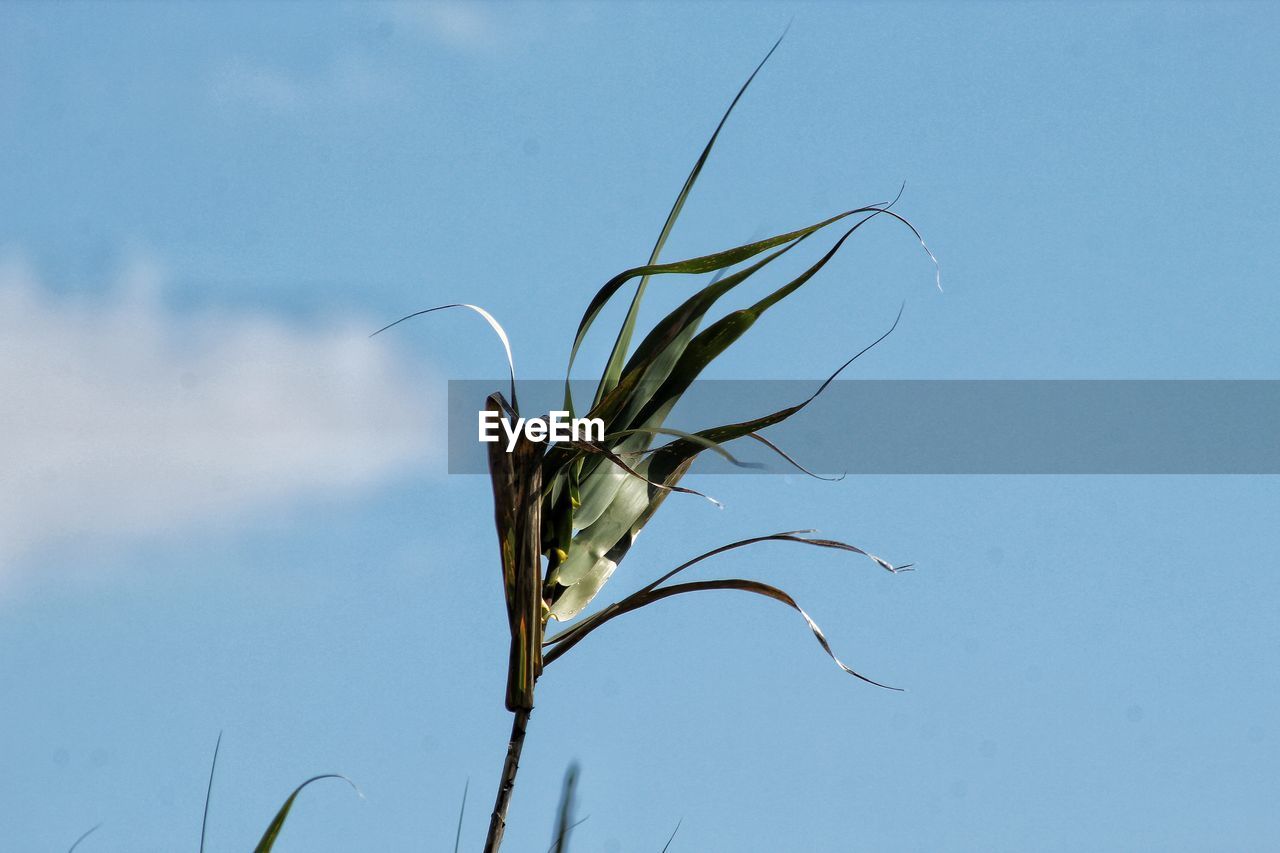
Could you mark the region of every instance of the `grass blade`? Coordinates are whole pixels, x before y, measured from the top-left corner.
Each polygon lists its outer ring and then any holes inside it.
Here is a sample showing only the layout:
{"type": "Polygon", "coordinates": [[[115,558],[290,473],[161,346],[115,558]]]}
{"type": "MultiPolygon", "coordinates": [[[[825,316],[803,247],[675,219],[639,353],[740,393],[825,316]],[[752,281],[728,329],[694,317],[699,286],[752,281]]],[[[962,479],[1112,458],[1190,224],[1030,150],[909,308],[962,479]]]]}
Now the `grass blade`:
{"type": "Polygon", "coordinates": [[[207,789],[202,822],[200,843],[199,852],[204,853],[207,825],[212,789],[222,735],[220,731],[215,745],[215,749],[211,765],[207,789]]]}
{"type": "Polygon", "coordinates": [[[574,798],[579,771],[579,765],[573,761],[567,770],[562,788],[561,797],[552,845],[548,853],[567,853],[569,834],[577,824],[573,820],[574,798]]]}
{"type": "MultiPolygon", "coordinates": [[[[894,574],[909,570],[911,566],[896,566],[871,553],[851,544],[833,539],[820,539],[805,536],[814,530],[788,530],[784,532],[737,540],[699,555],[679,565],[645,587],[564,630],[545,641],[545,646],[552,647],[542,658],[545,666],[569,650],[602,624],[616,617],[668,596],[665,590],[677,588],[661,586],[687,569],[722,553],[764,542],[792,542],[820,548],[829,548],[867,557],[883,569],[894,574]]],[[[863,678],[845,666],[828,647],[824,646],[841,668],[863,678]]],[[[790,603],[810,622],[808,615],[792,602],[790,603]]],[[[825,639],[818,630],[819,643],[824,643],[825,639]]]]}
{"type": "Polygon", "coordinates": [[[814,472],[802,465],[790,455],[777,445],[759,433],[751,432],[745,436],[760,442],[780,456],[795,468],[807,475],[816,479],[832,482],[841,481],[847,474],[843,473],[837,477],[825,477],[814,472]]]}
{"type": "MultiPolygon", "coordinates": [[[[721,443],[745,436],[785,420],[805,408],[824,392],[836,378],[856,360],[886,339],[896,328],[902,316],[902,307],[888,330],[838,367],[818,388],[812,395],[799,403],[753,420],[697,431],[697,435],[714,442],[721,443]]],[[[701,452],[701,446],[681,438],[655,451],[655,458],[665,453],[672,454],[669,462],[674,472],[679,465],[701,452]]],[[[653,479],[664,479],[658,476],[653,479]]]]}
{"type": "Polygon", "coordinates": [[[831,261],[852,234],[881,211],[877,210],[864,217],[847,230],[824,255],[800,274],[753,305],[730,313],[693,338],[681,354],[664,382],[644,405],[636,417],[637,423],[647,423],[662,411],[669,410],[707,366],[750,329],[766,311],[807,283],[831,261]]]}
{"type": "Polygon", "coordinates": [[[497,335],[503,345],[509,368],[511,399],[511,407],[518,410],[516,394],[516,380],[512,348],[507,334],[501,324],[486,310],[476,305],[464,303],[456,303],[438,306],[408,314],[372,333],[370,337],[375,336],[405,321],[427,314],[442,310],[457,308],[462,308],[470,310],[483,318],[497,335]]]}
{"type": "Polygon", "coordinates": [[[469,787],[469,777],[464,784],[464,789],[459,814],[455,839],[455,844],[454,853],[459,853],[460,847],[460,841],[465,813],[467,798],[469,787]]]}
{"type": "Polygon", "coordinates": [[[76,849],[83,841],[97,830],[103,824],[99,823],[83,833],[71,846],[68,851],[68,853],[73,853],[76,849]]]}
{"type": "Polygon", "coordinates": [[[836,540],[809,537],[802,534],[815,532],[810,530],[777,533],[738,541],[709,551],[684,563],[642,588],[641,592],[651,591],[690,567],[708,558],[739,548],[770,541],[788,542],[828,549],[839,550],[867,557],[880,567],[891,573],[897,573],[910,569],[911,565],[897,566],[854,545],[836,540]]]}
{"type": "Polygon", "coordinates": [[[633,423],[635,412],[627,408],[627,404],[634,406],[635,399],[648,400],[647,389],[657,387],[666,379],[696,331],[701,320],[720,298],[782,255],[792,250],[811,234],[786,244],[749,267],[722,278],[719,270],[715,278],[655,325],[646,336],[626,364],[619,382],[593,406],[589,416],[604,418],[606,422],[633,423]]]}
{"type": "MultiPolygon", "coordinates": [[[[720,456],[734,466],[741,468],[763,468],[761,464],[741,461],[721,445],[690,432],[668,427],[636,427],[631,429],[618,431],[605,436],[606,443],[613,439],[631,435],[646,435],[650,436],[667,435],[692,441],[700,444],[706,449],[720,456]]],[[[776,452],[783,453],[775,447],[776,452]]]]}
{"type": "Polygon", "coordinates": [[[591,442],[574,442],[573,446],[583,450],[588,453],[599,454],[628,474],[642,481],[651,487],[660,491],[675,492],[701,497],[719,508],[723,509],[723,504],[714,498],[702,492],[690,488],[656,482],[647,478],[625,462],[617,455],[608,449],[598,444],[591,442]]]}
{"type": "Polygon", "coordinates": [[[307,787],[315,782],[326,779],[338,779],[347,782],[359,796],[359,790],[352,781],[338,774],[322,774],[307,780],[297,787],[285,801],[268,827],[253,853],[270,853],[281,831],[298,795],[307,787]]]}
{"type": "MultiPolygon", "coordinates": [[[[686,179],[670,211],[648,260],[649,265],[656,264],[663,248],[716,142],[730,115],[757,75],[782,42],[789,25],[742,85],[726,110],[686,179]]],[[[597,402],[617,384],[634,332],[640,306],[649,278],[646,274],[640,280],[628,311],[608,360],[596,396],[597,402]]]]}
{"type": "MultiPolygon", "coordinates": [[[[818,397],[842,371],[894,331],[902,310],[892,326],[880,337],[842,364],[810,397],[800,403],[754,420],[697,431],[700,440],[678,439],[660,448],[636,467],[638,478],[609,477],[607,472],[596,471],[583,489],[585,515],[599,514],[588,527],[575,518],[574,527],[581,527],[566,550],[567,558],[548,572],[547,598],[550,603],[550,617],[562,622],[572,619],[588,605],[629,550],[639,532],[670,490],[652,490],[644,488],[654,483],[670,487],[680,479],[707,445],[703,438],[720,445],[791,417],[818,397]]],[[[694,380],[703,367],[746,331],[756,319],[750,308],[728,315],[697,336],[664,386],[648,405],[671,405],[694,380]]],[[[761,312],[810,279],[834,254],[858,225],[853,226],[817,263],[756,305],[761,312]]],[[[656,417],[652,408],[640,416],[645,419],[656,417]]]]}
{"type": "MultiPolygon", "coordinates": [[[[663,420],[705,367],[750,328],[762,313],[809,281],[831,260],[852,233],[883,210],[875,208],[845,233],[826,254],[803,273],[750,308],[734,312],[693,338],[694,328],[716,300],[759,269],[806,238],[802,237],[749,268],[726,278],[722,283],[708,285],[656,325],[631,359],[620,383],[590,412],[625,433],[625,428],[660,428],[663,420]]],[[[591,480],[596,467],[584,466],[584,508],[577,528],[589,526],[606,508],[622,485],[617,477],[591,480]]],[[[628,443],[627,450],[648,450],[648,440],[628,443]]],[[[705,447],[719,447],[719,441],[708,442],[691,439],[705,447]]]]}
{"type": "Polygon", "coordinates": [[[682,824],[682,817],[677,823],[666,843],[662,849],[662,853],[667,853],[682,824]]]}
{"type": "Polygon", "coordinates": [[[801,238],[849,216],[874,210],[883,212],[883,208],[861,208],[843,212],[803,228],[723,251],[671,263],[642,266],[623,271],[604,284],[592,298],[579,324],[571,350],[566,376],[565,409],[573,411],[571,390],[569,386],[569,377],[578,352],[587,333],[604,307],[627,281],[643,276],[658,274],[674,274],[689,275],[713,272],[731,266],[763,252],[801,238]]]}
{"type": "MultiPolygon", "coordinates": [[[[846,673],[875,686],[898,691],[902,690],[873,680],[852,669],[837,657],[825,635],[817,624],[798,604],[791,596],[779,588],[754,580],[732,578],[689,582],[643,591],[625,599],[628,604],[612,611],[606,610],[581,636],[616,617],[672,596],[693,592],[717,590],[739,590],[763,596],[787,605],[797,612],[803,618],[821,647],[832,660],[846,673]]],[[[577,641],[575,641],[557,647],[544,658],[549,662],[577,641]]]]}

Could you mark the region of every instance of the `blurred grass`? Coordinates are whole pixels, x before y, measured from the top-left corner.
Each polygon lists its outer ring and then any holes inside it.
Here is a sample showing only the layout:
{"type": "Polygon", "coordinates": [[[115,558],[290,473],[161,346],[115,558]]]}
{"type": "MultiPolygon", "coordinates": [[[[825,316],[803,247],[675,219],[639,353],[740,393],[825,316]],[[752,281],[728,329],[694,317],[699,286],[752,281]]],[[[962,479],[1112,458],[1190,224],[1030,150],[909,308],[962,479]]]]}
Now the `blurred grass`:
{"type": "MultiPolygon", "coordinates": [[[[555,820],[551,846],[547,853],[569,853],[572,831],[585,822],[586,818],[575,819],[577,783],[580,776],[580,765],[575,761],[570,764],[565,774],[555,820]]],[[[271,853],[282,832],[298,797],[310,784],[327,779],[339,779],[346,782],[363,798],[359,788],[348,778],[339,774],[321,774],[308,779],[296,787],[281,805],[254,849],[254,853],[271,853]]],[[[199,852],[204,853],[215,772],[222,737],[220,733],[212,761],[201,830],[199,852]]],[[[454,853],[460,851],[463,823],[469,789],[469,779],[464,787],[455,836],[454,853]]],[[[67,851],[74,853],[84,841],[102,827],[98,824],[80,835],[67,851]]],[[[680,827],[679,821],[661,852],[667,853],[680,827]]],[[[84,853],[91,853],[87,847],[84,853]]]]}
{"type": "MultiPolygon", "coordinates": [[[[547,853],[568,853],[571,833],[587,819],[575,817],[577,782],[582,770],[576,762],[572,762],[564,774],[552,841],[547,853]]],[[[305,781],[294,789],[277,810],[252,853],[271,853],[280,837],[298,796],[310,785],[325,779],[340,779],[349,785],[364,800],[364,796],[354,782],[339,774],[321,774],[305,781]]],[[[205,853],[205,842],[209,828],[209,812],[223,736],[219,734],[209,768],[209,785],[206,790],[204,819],[200,825],[200,853],[205,853]]],[[[458,811],[458,825],[453,841],[453,853],[461,849],[463,819],[466,815],[467,795],[472,783],[468,779],[462,790],[462,805],[458,811]]],[[[74,853],[88,837],[101,828],[100,823],[80,835],[66,853],[74,853]]],[[[662,852],[666,853],[676,835],[672,833],[662,852]]],[[[86,848],[83,853],[90,853],[91,848],[86,848]]],[[[676,831],[680,831],[680,824],[676,824],[676,831]]]]}

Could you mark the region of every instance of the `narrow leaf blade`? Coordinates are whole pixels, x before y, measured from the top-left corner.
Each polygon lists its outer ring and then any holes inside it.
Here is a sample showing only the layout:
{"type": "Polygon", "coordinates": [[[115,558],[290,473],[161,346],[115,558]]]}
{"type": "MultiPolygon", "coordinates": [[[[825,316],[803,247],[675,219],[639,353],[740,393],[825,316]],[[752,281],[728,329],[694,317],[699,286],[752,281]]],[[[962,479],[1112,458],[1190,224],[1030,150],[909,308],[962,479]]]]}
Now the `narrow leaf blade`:
{"type": "Polygon", "coordinates": [[[322,774],[307,780],[297,787],[285,801],[266,830],[259,843],[255,848],[255,853],[270,853],[276,842],[280,833],[297,798],[304,789],[315,782],[326,779],[339,779],[348,783],[359,796],[359,790],[352,781],[338,774],[322,774]]]}
{"type": "MultiPolygon", "coordinates": [[[[786,34],[786,29],[742,85],[724,113],[685,181],[669,213],[649,258],[649,265],[657,263],[662,250],[717,140],[729,117],[755,78],[781,43],[786,34]]],[[[641,303],[649,278],[647,274],[641,278],[617,339],[611,352],[596,397],[597,401],[617,384],[635,328],[641,303]]]]}

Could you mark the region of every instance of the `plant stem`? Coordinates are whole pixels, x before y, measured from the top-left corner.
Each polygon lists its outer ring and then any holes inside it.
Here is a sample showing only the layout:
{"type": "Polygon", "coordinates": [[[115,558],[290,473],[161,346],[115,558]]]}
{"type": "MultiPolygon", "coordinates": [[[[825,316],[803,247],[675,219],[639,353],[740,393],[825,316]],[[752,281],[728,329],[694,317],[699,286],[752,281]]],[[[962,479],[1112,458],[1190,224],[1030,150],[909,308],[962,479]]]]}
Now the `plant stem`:
{"type": "Polygon", "coordinates": [[[506,817],[519,766],[519,761],[525,737],[527,723],[530,715],[530,709],[519,709],[514,712],[513,725],[493,812],[483,853],[498,853],[506,827],[506,817]]]}

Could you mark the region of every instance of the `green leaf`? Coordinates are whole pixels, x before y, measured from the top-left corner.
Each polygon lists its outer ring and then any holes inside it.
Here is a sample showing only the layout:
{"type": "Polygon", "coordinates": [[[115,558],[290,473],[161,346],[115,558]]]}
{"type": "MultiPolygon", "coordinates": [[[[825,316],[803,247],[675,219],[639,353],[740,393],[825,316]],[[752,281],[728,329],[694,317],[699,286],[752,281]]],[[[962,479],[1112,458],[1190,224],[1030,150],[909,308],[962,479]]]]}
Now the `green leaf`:
{"type": "Polygon", "coordinates": [[[624,271],[605,283],[591,300],[581,320],[571,349],[565,384],[565,409],[574,412],[569,379],[576,356],[587,333],[603,308],[626,282],[641,276],[660,274],[680,274],[685,275],[707,273],[731,266],[761,253],[817,231],[837,221],[871,209],[866,208],[846,211],[806,227],[727,250],[672,263],[641,266],[624,271]]]}
{"type": "Polygon", "coordinates": [[[325,779],[339,779],[348,783],[359,796],[359,790],[352,781],[338,774],[323,774],[308,779],[296,788],[283,804],[268,827],[255,849],[255,853],[270,853],[282,829],[298,795],[307,787],[313,783],[325,779]]]}
{"type": "MultiPolygon", "coordinates": [[[[719,508],[723,508],[723,504],[702,492],[690,488],[652,481],[637,471],[625,461],[606,447],[590,442],[575,442],[572,446],[581,448],[589,453],[601,455],[628,475],[659,491],[675,492],[702,497],[719,508]]],[[[697,436],[689,436],[710,447],[716,446],[697,436]]]]}
{"type": "MultiPolygon", "coordinates": [[[[701,430],[696,435],[714,442],[722,443],[746,436],[772,425],[782,422],[805,408],[825,390],[843,371],[864,354],[887,338],[896,328],[902,313],[901,308],[891,327],[879,337],[845,362],[824,381],[812,395],[799,403],[752,420],[701,430]]],[[[654,458],[666,455],[667,459],[664,464],[674,472],[678,466],[700,453],[703,445],[683,439],[679,439],[654,451],[654,458]]],[[[660,482],[666,482],[662,475],[653,473],[652,468],[648,476],[660,482]]]]}
{"type": "MultiPolygon", "coordinates": [[[[612,453],[614,465],[595,466],[584,478],[581,484],[579,506],[572,514],[571,526],[578,531],[595,523],[614,500],[628,474],[644,479],[632,466],[640,464],[652,437],[666,434],[684,438],[721,456],[737,467],[762,467],[755,463],[743,463],[717,443],[693,433],[666,427],[639,427],[606,435],[603,445],[582,451],[608,461],[612,453]]],[[[645,480],[660,490],[667,486],[645,480]]],[[[706,495],[689,490],[692,494],[706,495]]]]}
{"type": "MultiPolygon", "coordinates": [[[[707,285],[654,327],[634,354],[617,385],[592,410],[589,416],[602,418],[614,433],[659,428],[679,399],[706,366],[748,330],[762,314],[805,284],[832,259],[852,233],[875,216],[886,215],[904,224],[919,238],[915,227],[885,206],[866,206],[790,234],[781,244],[776,237],[749,245],[783,247],[749,268],[707,285]],[[701,333],[693,335],[698,322],[721,296],[825,225],[853,213],[864,214],[815,264],[750,307],[731,313],[701,333]]],[[[750,434],[801,411],[809,401],[743,424],[704,430],[655,451],[653,457],[631,466],[630,462],[649,449],[650,437],[626,437],[611,449],[639,476],[630,478],[624,470],[589,459],[567,462],[568,456],[548,454],[546,476],[554,483],[568,466],[568,486],[580,496],[579,506],[570,510],[573,519],[557,518],[556,529],[572,528],[572,538],[559,535],[550,562],[544,598],[549,602],[549,616],[562,622],[581,611],[606,581],[665,495],[666,489],[644,490],[637,479],[660,486],[673,486],[699,451],[750,434]]],[[[590,307],[580,328],[575,348],[594,315],[590,307]]],[[[609,298],[609,284],[596,297],[600,305],[609,298]]],[[[566,379],[566,408],[573,406],[566,379]]],[[[765,444],[795,463],[766,439],[765,444]]]]}
{"type": "Polygon", "coordinates": [[[842,473],[839,477],[824,477],[810,470],[802,465],[784,450],[768,439],[758,433],[752,432],[745,436],[763,444],[774,452],[799,471],[813,478],[830,482],[842,480],[846,475],[842,473]]]}
{"type": "Polygon", "coordinates": [[[545,641],[550,648],[543,658],[548,666],[600,626],[625,613],[639,609],[662,599],[691,592],[714,590],[739,590],[764,596],[787,605],[800,614],[823,649],[839,667],[847,673],[876,686],[897,690],[866,677],[843,663],[835,654],[821,629],[790,595],[778,588],[758,581],[734,578],[663,585],[677,574],[702,561],[727,551],[769,541],[789,542],[845,551],[865,556],[892,573],[908,570],[911,566],[895,566],[856,546],[834,540],[811,538],[801,535],[812,531],[790,531],[737,541],[702,554],[681,565],[629,596],[545,641]]]}
{"type": "MultiPolygon", "coordinates": [[[[695,339],[694,351],[689,354],[690,339],[699,321],[719,298],[778,256],[792,248],[805,238],[800,238],[751,267],[704,288],[656,325],[632,357],[620,382],[588,415],[604,419],[607,428],[616,424],[622,434],[630,430],[659,428],[680,397],[704,367],[751,326],[763,312],[808,281],[831,259],[851,233],[871,218],[884,211],[880,208],[865,208],[869,214],[851,228],[826,255],[802,274],[751,308],[735,313],[695,339]]],[[[607,472],[592,485],[591,476],[600,467],[587,463],[579,475],[585,497],[581,520],[574,521],[577,528],[588,526],[601,514],[620,485],[620,478],[607,472]]],[[[648,441],[631,441],[619,450],[625,453],[647,449],[648,441]]]]}
{"type": "MultiPolygon", "coordinates": [[[[628,364],[621,382],[587,414],[605,421],[607,430],[615,423],[630,430],[614,430],[615,435],[633,434],[637,431],[658,429],[678,395],[668,395],[666,408],[651,408],[644,419],[635,418],[636,411],[650,402],[682,355],[700,320],[718,299],[776,258],[806,239],[801,237],[748,268],[706,286],[658,323],[646,337],[628,364]]],[[[617,488],[620,478],[605,473],[605,482],[594,487],[584,484],[584,507],[591,507],[578,512],[583,518],[574,524],[579,528],[587,526],[598,517],[617,488]]],[[[642,450],[650,444],[647,439],[628,441],[616,448],[620,455],[642,450]]],[[[554,467],[548,475],[573,460],[553,453],[547,457],[554,467]]],[[[600,466],[588,463],[579,478],[585,479],[600,466]]]]}
{"type": "Polygon", "coordinates": [[[571,586],[581,580],[629,532],[657,496],[665,496],[666,492],[651,489],[645,470],[648,464],[647,460],[636,469],[640,476],[631,476],[619,469],[617,475],[620,481],[605,510],[596,520],[576,534],[567,559],[548,580],[563,586],[571,586]]]}
{"type": "MultiPolygon", "coordinates": [[[[896,566],[856,546],[835,540],[807,537],[813,530],[797,530],[765,535],[736,541],[701,554],[683,563],[639,590],[636,595],[650,592],[683,571],[703,561],[726,552],[761,543],[774,541],[789,542],[824,548],[846,551],[868,557],[882,568],[892,573],[910,570],[910,565],[896,566]]],[[[544,642],[547,646],[568,643],[547,654],[545,659],[548,663],[578,642],[601,621],[612,617],[613,612],[624,605],[627,598],[558,633],[544,642]]]]}
{"type": "MultiPolygon", "coordinates": [[[[812,399],[744,425],[733,425],[723,434],[708,430],[695,433],[696,438],[683,438],[655,451],[653,456],[634,467],[639,484],[615,472],[597,468],[582,481],[583,502],[580,532],[573,537],[566,559],[548,576],[550,616],[563,622],[581,611],[607,580],[665,494],[642,488],[646,483],[673,486],[695,456],[710,444],[718,445],[792,416],[812,399]]],[[[817,262],[751,307],[731,313],[693,338],[660,388],[646,400],[637,420],[651,427],[657,426],[706,365],[744,334],[765,311],[804,285],[831,260],[851,234],[882,210],[877,208],[845,232],[817,262]]],[[[639,365],[614,389],[616,394],[630,387],[639,365]]],[[[639,443],[633,442],[626,451],[640,450],[639,443]]]]}
{"type": "MultiPolygon", "coordinates": [[[[745,468],[761,468],[760,464],[739,461],[733,454],[717,443],[693,433],[669,427],[646,427],[642,426],[627,430],[623,430],[604,436],[607,444],[610,439],[634,435],[643,435],[651,437],[662,435],[668,435],[689,440],[702,445],[705,449],[717,454],[736,467],[745,468]]],[[[770,444],[780,455],[787,456],[781,450],[770,444]]],[[[767,441],[761,438],[768,445],[767,441]]]]}
{"type": "Polygon", "coordinates": [[[667,377],[697,330],[698,325],[717,300],[767,265],[799,244],[810,234],[791,242],[747,268],[709,283],[655,325],[628,362],[619,383],[594,406],[588,416],[603,418],[607,426],[614,423],[621,425],[634,424],[635,409],[646,402],[667,377]]]}
{"type": "MultiPolygon", "coordinates": [[[[579,506],[574,510],[571,525],[575,532],[594,524],[610,507],[627,478],[626,472],[615,465],[595,465],[593,460],[586,460],[578,482],[579,506]]],[[[651,437],[637,433],[625,437],[613,447],[613,452],[621,458],[640,464],[642,460],[641,454],[649,445],[651,437]]]]}
{"type": "Polygon", "coordinates": [[[823,256],[798,276],[749,307],[732,312],[694,337],[682,351],[662,385],[656,389],[635,417],[635,424],[618,424],[619,428],[651,423],[654,416],[670,410],[678,399],[709,364],[742,336],[768,309],[796,291],[810,280],[830,261],[854,232],[881,211],[877,209],[856,223],[842,235],[823,256]]]}
{"type": "MultiPolygon", "coordinates": [[[[878,682],[852,669],[837,657],[820,627],[798,604],[791,596],[779,588],[754,580],[732,578],[676,584],[632,596],[629,606],[612,612],[592,626],[597,627],[623,613],[632,611],[666,598],[691,592],[718,590],[739,590],[764,596],[780,602],[792,608],[803,618],[821,647],[844,672],[872,685],[892,690],[902,690],[878,682]]],[[[554,659],[557,648],[545,656],[548,662],[554,659]]]]}
{"type": "MultiPolygon", "coordinates": [[[[722,116],[718,124],[686,179],[670,211],[652,251],[648,263],[652,265],[657,263],[661,252],[716,142],[730,115],[756,76],[779,46],[786,34],[786,29],[743,84],[722,116]]],[[[635,328],[641,303],[649,278],[646,274],[641,277],[631,304],[609,357],[596,396],[597,402],[617,384],[635,328]]]]}

